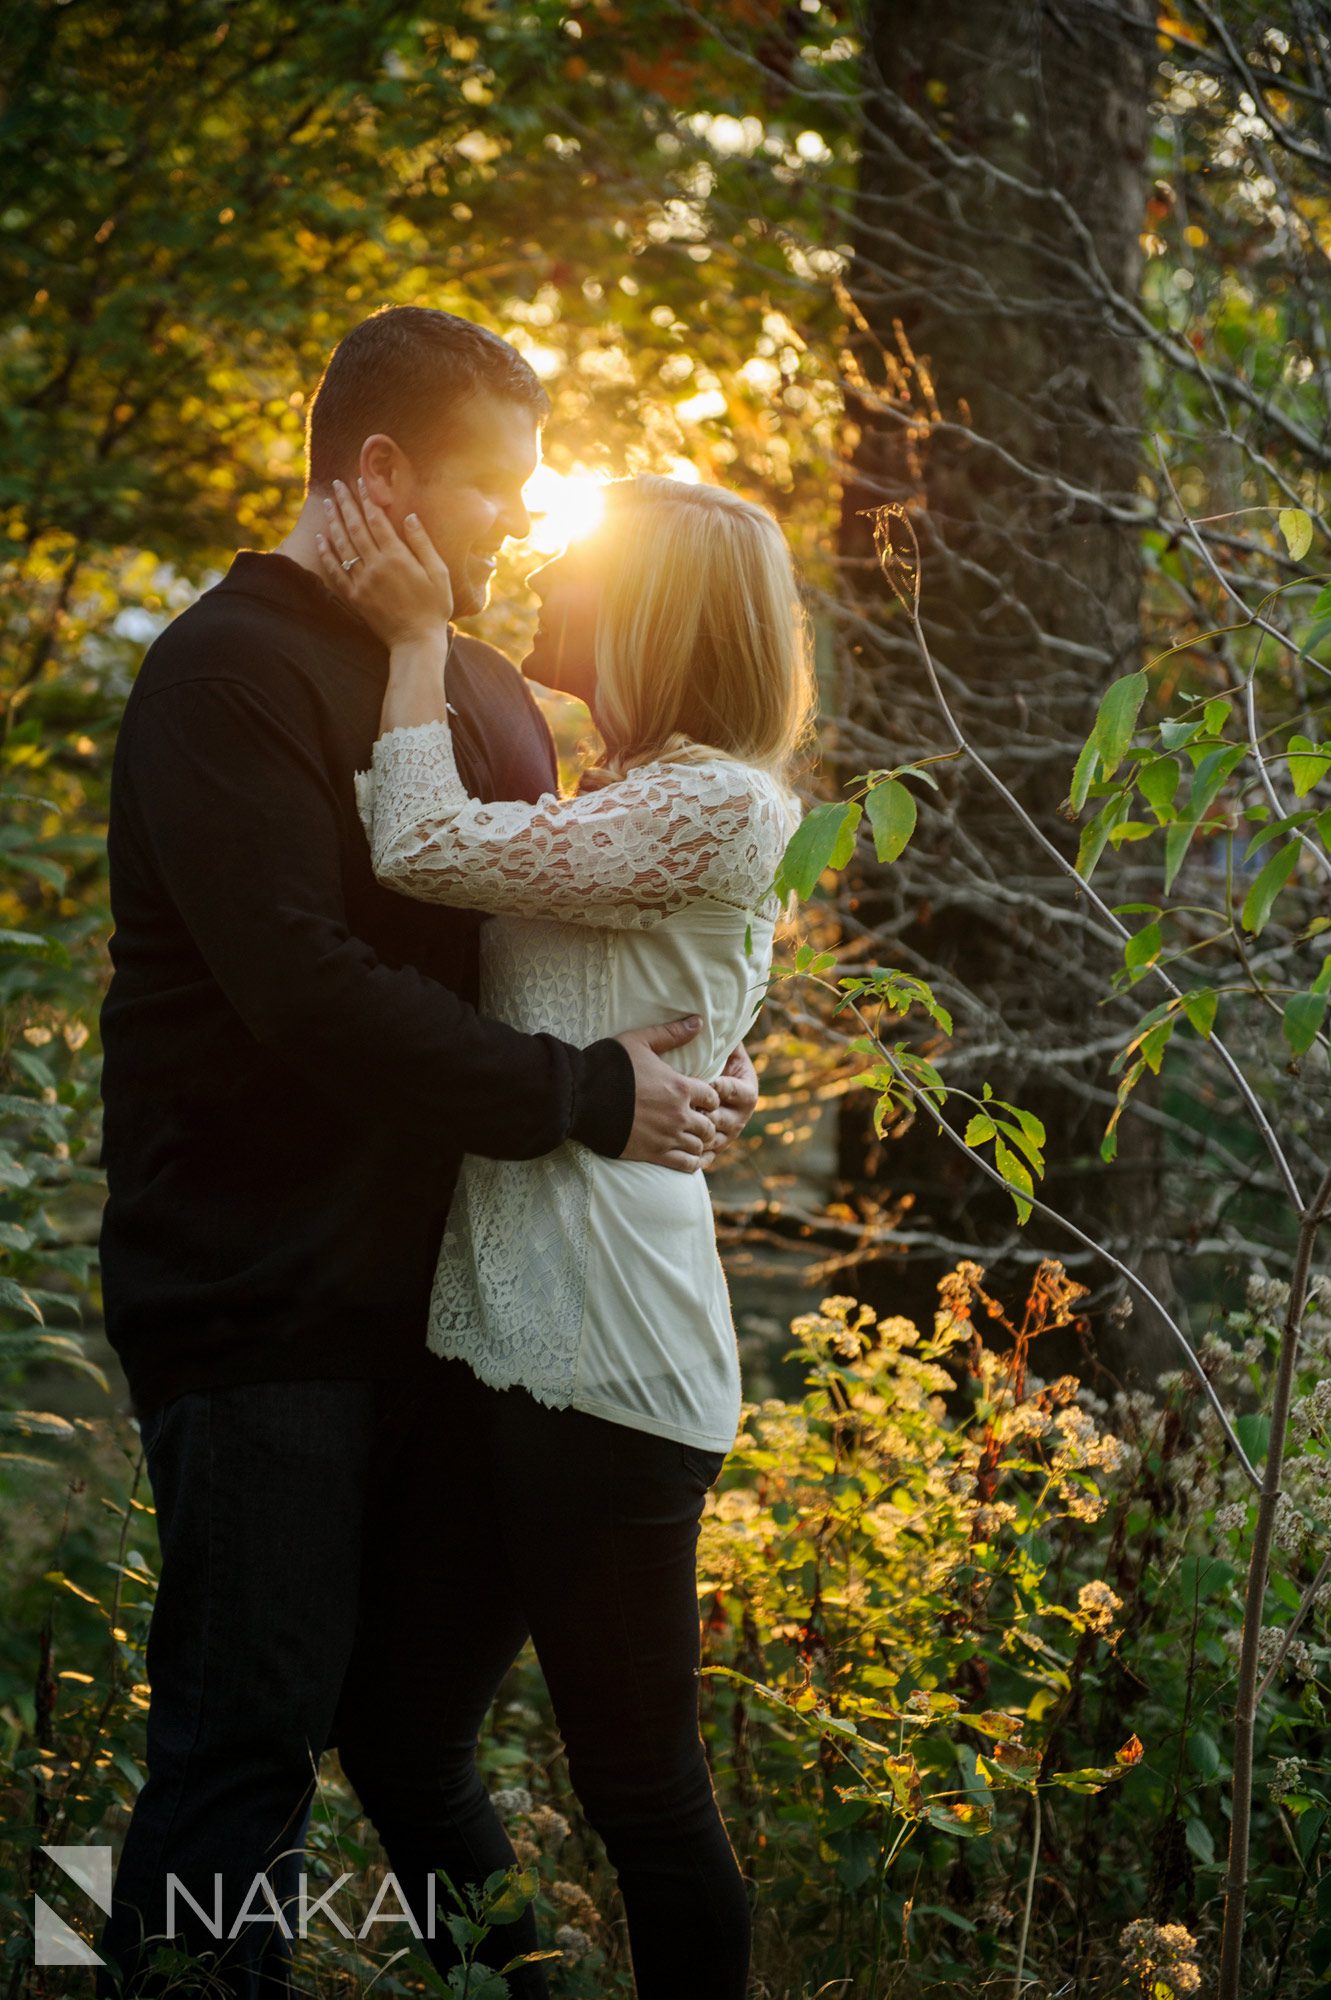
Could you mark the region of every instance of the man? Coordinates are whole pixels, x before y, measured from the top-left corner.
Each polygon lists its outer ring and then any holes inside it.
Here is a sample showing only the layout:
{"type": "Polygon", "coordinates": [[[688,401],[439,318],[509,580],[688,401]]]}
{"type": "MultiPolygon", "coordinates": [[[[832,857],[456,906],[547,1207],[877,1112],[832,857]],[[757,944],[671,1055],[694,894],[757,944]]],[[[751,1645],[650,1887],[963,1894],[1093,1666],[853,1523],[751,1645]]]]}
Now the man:
{"type": "MultiPolygon", "coordinates": [[[[310,410],[306,503],[278,553],[248,552],[151,647],[126,710],[113,776],[110,830],[114,978],[103,1011],[108,1203],[101,1242],[107,1322],[140,1418],[158,1515],[163,1564],[150,1640],[149,1774],[129,1828],[103,1947],[106,1992],[152,1990],[144,1942],[177,1931],[191,1952],[217,1955],[222,1990],[246,1997],[287,1991],[288,1950],[271,1907],[252,1893],[266,1869],[282,1902],[291,1895],[319,1753],[335,1738],[398,1875],[419,1896],[431,1862],[429,1744],[393,1736],[395,1714],[429,1715],[420,1680],[438,1649],[466,1644],[465,1607],[431,1600],[429,1535],[476,1535],[485,1524],[431,1519],[429,1469],[450,1438],[424,1339],[429,1290],[450,1192],[462,1153],[532,1158],[569,1141],[677,1171],[696,1171],[745,1122],[757,1090],[741,1051],[717,1089],[679,1074],[662,1056],[690,1041],[697,1023],[675,1022],[580,1049],[480,1019],[474,1011],[479,918],[398,898],[374,883],[351,778],[370,763],[388,661],[375,635],[318,580],[316,542],[333,479],[362,479],[396,522],[415,511],[449,567],[460,617],[482,609],[498,548],[530,527],[521,493],[536,464],[547,398],[522,358],[491,334],[443,312],[396,307],[357,327],[333,354],[310,410]],[[167,1877],[182,1887],[168,1923],[167,1877]]],[[[458,637],[447,670],[459,763],[480,798],[538,798],[557,778],[549,733],[521,677],[492,647],[458,637]]]]}

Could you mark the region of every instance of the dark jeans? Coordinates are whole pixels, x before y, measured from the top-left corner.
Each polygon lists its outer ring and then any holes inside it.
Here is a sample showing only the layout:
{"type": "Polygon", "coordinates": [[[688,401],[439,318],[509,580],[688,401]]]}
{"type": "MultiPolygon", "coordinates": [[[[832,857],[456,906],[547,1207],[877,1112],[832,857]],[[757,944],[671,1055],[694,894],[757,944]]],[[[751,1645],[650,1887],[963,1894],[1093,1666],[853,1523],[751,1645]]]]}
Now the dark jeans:
{"type": "MultiPolygon", "coordinates": [[[[447,1703],[460,1718],[487,1704],[512,1655],[500,1637],[511,1605],[531,1631],[566,1749],[571,1780],[588,1821],[601,1837],[619,1880],[640,2000],[743,2000],[751,1924],[744,1886],[716,1802],[698,1728],[699,1623],[695,1552],[702,1505],[724,1457],[570,1410],[547,1410],[522,1390],[495,1392],[470,1379],[456,1406],[474,1405],[485,1449],[488,1509],[503,1542],[474,1626],[474,1652],[459,1661],[447,1703]]],[[[512,1981],[515,1994],[544,1995],[544,1983],[533,1974],[512,1981]]],[[[448,1793],[456,1797],[465,1772],[458,1765],[449,1776],[448,1793]]]]}
{"type": "MultiPolygon", "coordinates": [[[[405,1899],[424,1927],[434,1870],[461,1886],[513,1865],[513,1850],[475,1769],[475,1745],[500,1681],[531,1631],[552,1693],[575,1788],[619,1875],[641,2000],[738,2000],[744,1990],[750,1918],[741,1880],[713,1796],[697,1728],[698,1625],[693,1556],[702,1499],[722,1459],[578,1413],[545,1410],[522,1391],[488,1391],[460,1364],[430,1360],[410,1385],[300,1381],[185,1394],[144,1421],[163,1554],[150,1646],[149,1774],[128,1831],[102,1950],[130,1993],[153,1990],[138,1961],[140,1939],[165,1936],[168,1873],[214,1919],[220,1875],[221,1941],[177,1894],[174,1931],[191,1953],[219,1958],[218,1992],[261,2000],[289,1992],[289,1948],[254,1882],[265,1871],[290,1919],[320,1751],[332,1742],[385,1848],[405,1899]]],[[[493,1965],[537,1946],[530,1914],[487,1938],[482,1955],[493,1965]]],[[[431,1957],[443,1969],[455,1962],[442,1887],[431,1957]]],[[[512,1992],[533,2000],[547,1991],[536,1966],[511,1976],[512,1992]]],[[[408,1941],[407,1928],[373,1927],[367,1938],[382,1951],[408,1941]]]]}

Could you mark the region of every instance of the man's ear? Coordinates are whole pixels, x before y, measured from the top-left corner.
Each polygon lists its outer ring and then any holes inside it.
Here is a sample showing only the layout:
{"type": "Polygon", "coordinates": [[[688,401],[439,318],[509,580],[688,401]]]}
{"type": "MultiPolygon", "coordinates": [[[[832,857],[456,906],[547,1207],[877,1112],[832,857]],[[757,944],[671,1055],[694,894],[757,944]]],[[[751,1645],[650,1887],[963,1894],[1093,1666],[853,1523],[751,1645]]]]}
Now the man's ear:
{"type": "Polygon", "coordinates": [[[376,433],[365,439],[361,448],[358,471],[365,484],[369,498],[386,512],[393,513],[395,500],[400,513],[407,466],[405,456],[394,440],[386,434],[376,433]]]}

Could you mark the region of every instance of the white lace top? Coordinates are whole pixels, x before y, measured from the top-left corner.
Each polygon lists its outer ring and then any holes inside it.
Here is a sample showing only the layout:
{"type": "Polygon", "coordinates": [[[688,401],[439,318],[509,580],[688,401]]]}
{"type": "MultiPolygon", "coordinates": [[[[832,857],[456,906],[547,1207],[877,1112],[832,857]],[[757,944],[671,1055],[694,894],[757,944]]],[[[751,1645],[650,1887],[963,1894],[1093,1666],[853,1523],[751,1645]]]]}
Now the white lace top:
{"type": "MultiPolygon", "coordinates": [[[[714,1079],[754,1019],[769,971],[775,906],[766,896],[793,822],[789,797],[768,773],[724,759],[691,765],[659,761],[585,797],[485,804],[468,796],[458,774],[446,722],[391,731],[375,744],[373,770],[355,780],[378,879],[410,896],[495,913],[482,932],[482,1011],[527,1032],[546,1031],[578,1044],[696,1012],[705,1024],[695,1042],[667,1058],[679,1071],[714,1079]]],[[[467,1156],[446,1230],[432,1298],[429,1346],[463,1360],[497,1388],[520,1384],[547,1405],[578,1409],[708,1450],[727,1451],[737,1428],[741,1392],[734,1334],[705,1177],[601,1157],[572,1141],[544,1158],[513,1163],[467,1156]]]]}

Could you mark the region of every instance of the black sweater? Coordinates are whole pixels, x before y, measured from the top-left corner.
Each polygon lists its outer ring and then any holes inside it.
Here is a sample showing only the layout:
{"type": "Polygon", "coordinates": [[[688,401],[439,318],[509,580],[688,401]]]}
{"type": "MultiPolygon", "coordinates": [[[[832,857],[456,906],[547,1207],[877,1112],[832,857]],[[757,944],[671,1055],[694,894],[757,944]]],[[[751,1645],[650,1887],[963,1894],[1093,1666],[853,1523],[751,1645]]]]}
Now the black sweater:
{"type": "MultiPolygon", "coordinates": [[[[446,1209],[463,1151],[510,1159],[537,1157],[572,1137],[611,1157],[626,1145],[634,1111],[631,1062],[613,1040],[579,1051],[549,1036],[527,1036],[474,1013],[480,917],[408,900],[376,884],[354,798],[352,772],[369,767],[388,667],[385,648],[315,577],[285,557],[242,550],[225,578],[176,619],[150,648],[126,709],[114,761],[109,832],[114,974],[103,1009],[106,1203],[100,1248],[108,1335],[143,1411],[184,1390],[264,1380],[397,1374],[420,1364],[429,1290],[446,1209]]],[[[537,798],[556,784],[550,734],[519,674],[490,646],[457,636],[446,669],[459,763],[468,788],[481,799],[537,798]]]]}

